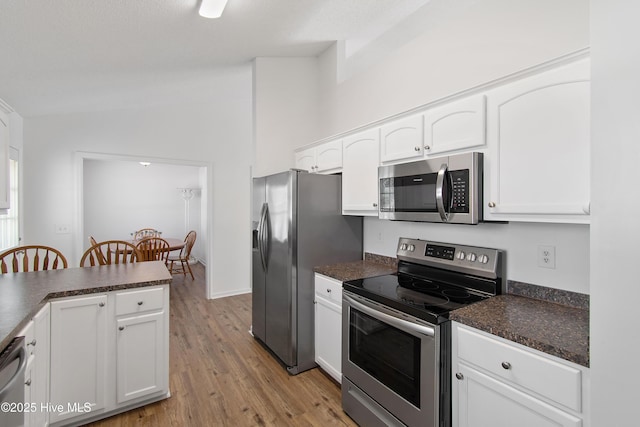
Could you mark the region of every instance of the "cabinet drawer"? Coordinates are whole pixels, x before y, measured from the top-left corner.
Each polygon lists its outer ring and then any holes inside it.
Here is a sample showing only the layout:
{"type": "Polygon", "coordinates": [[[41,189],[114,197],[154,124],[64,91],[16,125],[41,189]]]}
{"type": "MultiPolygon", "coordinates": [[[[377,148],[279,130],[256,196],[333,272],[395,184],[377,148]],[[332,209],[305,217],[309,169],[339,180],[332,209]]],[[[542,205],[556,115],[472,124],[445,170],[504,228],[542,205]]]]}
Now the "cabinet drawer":
{"type": "Polygon", "coordinates": [[[582,382],[580,370],[544,357],[529,351],[520,349],[514,346],[464,328],[458,328],[458,357],[503,379],[525,388],[575,411],[581,412],[582,408],[581,396],[582,382]]]}
{"type": "Polygon", "coordinates": [[[154,287],[154,288],[132,291],[120,292],[116,293],[116,316],[131,314],[148,311],[162,309],[164,302],[164,287],[154,287]]]}
{"type": "Polygon", "coordinates": [[[317,274],[315,276],[315,295],[318,297],[324,298],[339,305],[343,304],[342,303],[342,282],[317,274]]]}

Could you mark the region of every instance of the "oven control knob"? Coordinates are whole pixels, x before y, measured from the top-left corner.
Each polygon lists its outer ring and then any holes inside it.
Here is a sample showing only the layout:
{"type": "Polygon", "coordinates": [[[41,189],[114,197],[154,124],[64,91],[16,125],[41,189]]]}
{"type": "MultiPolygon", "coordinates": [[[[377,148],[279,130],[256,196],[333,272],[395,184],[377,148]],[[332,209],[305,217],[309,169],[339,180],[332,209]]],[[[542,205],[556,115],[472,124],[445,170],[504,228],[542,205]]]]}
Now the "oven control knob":
{"type": "Polygon", "coordinates": [[[484,264],[488,263],[489,259],[489,257],[485,254],[483,254],[479,256],[478,261],[483,264],[484,264]]]}
{"type": "Polygon", "coordinates": [[[467,260],[472,262],[476,261],[477,256],[476,255],[475,253],[469,253],[467,257],[467,260]]]}
{"type": "Polygon", "coordinates": [[[404,251],[405,250],[407,250],[407,246],[409,246],[405,243],[402,243],[400,249],[404,251]]]}
{"type": "Polygon", "coordinates": [[[408,246],[408,250],[411,252],[413,252],[415,249],[415,245],[411,244],[408,246]]]}
{"type": "Polygon", "coordinates": [[[460,260],[464,260],[466,256],[466,255],[463,251],[459,251],[457,255],[457,258],[460,260]]]}

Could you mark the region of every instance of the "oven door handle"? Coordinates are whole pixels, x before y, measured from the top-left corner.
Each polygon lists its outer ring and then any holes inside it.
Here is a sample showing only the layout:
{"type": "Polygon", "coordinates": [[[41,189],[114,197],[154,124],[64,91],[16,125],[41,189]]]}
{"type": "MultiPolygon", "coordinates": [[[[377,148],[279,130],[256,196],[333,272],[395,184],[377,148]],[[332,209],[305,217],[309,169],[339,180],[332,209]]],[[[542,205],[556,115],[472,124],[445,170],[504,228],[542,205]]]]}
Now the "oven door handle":
{"type": "Polygon", "coordinates": [[[438,212],[443,222],[449,222],[449,213],[446,208],[444,204],[444,190],[445,180],[448,169],[448,164],[442,164],[437,174],[436,183],[436,204],[438,212]]]}
{"type": "Polygon", "coordinates": [[[426,326],[407,321],[386,313],[380,311],[355,300],[349,296],[343,295],[344,300],[351,306],[359,310],[368,315],[386,323],[408,332],[420,333],[420,334],[432,337],[435,337],[435,329],[431,327],[426,326]]]}

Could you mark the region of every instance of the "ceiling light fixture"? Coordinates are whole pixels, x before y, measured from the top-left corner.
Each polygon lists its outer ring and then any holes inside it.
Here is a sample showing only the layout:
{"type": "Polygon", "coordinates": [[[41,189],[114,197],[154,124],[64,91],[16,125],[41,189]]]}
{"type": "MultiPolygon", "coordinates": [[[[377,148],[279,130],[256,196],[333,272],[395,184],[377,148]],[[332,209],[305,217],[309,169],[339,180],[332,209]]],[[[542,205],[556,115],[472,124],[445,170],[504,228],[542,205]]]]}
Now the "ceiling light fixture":
{"type": "Polygon", "coordinates": [[[228,0],[201,0],[201,3],[199,11],[199,15],[206,18],[219,18],[222,14],[226,5],[228,0]]]}
{"type": "Polygon", "coordinates": [[[150,162],[140,161],[139,164],[145,167],[149,166],[151,164],[150,162]]]}

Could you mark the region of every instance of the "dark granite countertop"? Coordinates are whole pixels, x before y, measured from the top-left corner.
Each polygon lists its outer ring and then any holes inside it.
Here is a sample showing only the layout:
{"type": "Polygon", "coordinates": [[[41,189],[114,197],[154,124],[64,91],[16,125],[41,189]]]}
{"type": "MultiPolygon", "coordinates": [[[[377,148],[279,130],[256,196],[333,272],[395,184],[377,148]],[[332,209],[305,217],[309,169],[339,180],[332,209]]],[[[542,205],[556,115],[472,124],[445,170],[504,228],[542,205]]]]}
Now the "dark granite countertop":
{"type": "Polygon", "coordinates": [[[571,307],[551,302],[513,295],[500,295],[456,310],[451,313],[450,318],[458,322],[501,337],[543,352],[589,368],[589,310],[571,307]]]}
{"type": "Polygon", "coordinates": [[[314,268],[315,272],[332,278],[342,282],[347,281],[395,273],[397,269],[396,259],[378,255],[366,253],[364,260],[334,264],[322,266],[318,266],[314,268]]]}
{"type": "Polygon", "coordinates": [[[171,275],[164,264],[159,261],[139,263],[79,268],[72,268],[34,272],[0,274],[0,340],[0,350],[4,348],[11,340],[50,299],[133,288],[167,284],[171,282],[171,275]]]}

